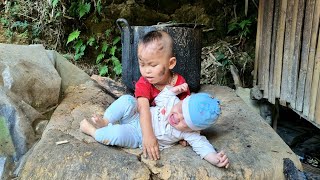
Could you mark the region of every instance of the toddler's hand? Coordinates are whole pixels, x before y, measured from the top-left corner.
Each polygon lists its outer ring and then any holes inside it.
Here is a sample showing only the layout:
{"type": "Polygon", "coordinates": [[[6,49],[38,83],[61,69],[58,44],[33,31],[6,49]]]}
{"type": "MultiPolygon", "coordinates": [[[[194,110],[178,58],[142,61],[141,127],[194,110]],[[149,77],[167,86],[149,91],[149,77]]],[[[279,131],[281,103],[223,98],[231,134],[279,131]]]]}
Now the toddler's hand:
{"type": "Polygon", "coordinates": [[[146,159],[147,155],[151,160],[156,160],[160,159],[159,145],[157,140],[154,136],[152,137],[148,136],[150,137],[145,138],[144,136],[143,139],[143,155],[146,159]]]}

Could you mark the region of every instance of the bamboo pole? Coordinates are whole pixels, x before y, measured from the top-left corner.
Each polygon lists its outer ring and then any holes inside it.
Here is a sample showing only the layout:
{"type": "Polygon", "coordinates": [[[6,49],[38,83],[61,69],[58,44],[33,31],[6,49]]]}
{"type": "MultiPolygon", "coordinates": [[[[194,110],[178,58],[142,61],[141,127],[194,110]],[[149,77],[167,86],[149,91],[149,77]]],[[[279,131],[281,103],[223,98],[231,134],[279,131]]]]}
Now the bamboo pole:
{"type": "Polygon", "coordinates": [[[301,41],[302,27],[304,14],[305,6],[305,0],[297,0],[299,1],[295,1],[295,7],[294,11],[296,11],[296,12],[293,19],[296,23],[295,24],[295,34],[293,42],[294,46],[293,51],[293,55],[291,72],[289,72],[289,79],[291,83],[291,87],[290,100],[289,98],[291,108],[295,109],[296,107],[296,99],[298,80],[298,72],[300,63],[301,41]]]}
{"type": "Polygon", "coordinates": [[[275,58],[275,53],[277,32],[279,16],[280,2],[280,0],[275,0],[273,22],[272,32],[271,47],[270,65],[269,82],[269,92],[268,101],[274,104],[275,104],[274,93],[273,81],[275,58]]]}
{"type": "Polygon", "coordinates": [[[298,84],[297,90],[296,103],[296,110],[298,111],[302,111],[303,109],[304,98],[304,94],[306,82],[307,69],[308,61],[308,57],[310,48],[311,38],[312,22],[314,14],[315,2],[315,0],[307,0],[305,14],[304,22],[303,37],[301,55],[301,59],[298,84]]]}
{"type": "Polygon", "coordinates": [[[315,62],[313,76],[312,81],[311,92],[310,101],[310,105],[309,120],[314,121],[315,109],[317,107],[315,107],[317,99],[317,94],[319,81],[320,69],[320,57],[319,59],[320,53],[320,39],[319,37],[320,33],[319,31],[318,38],[317,49],[316,51],[315,62]]]}
{"type": "Polygon", "coordinates": [[[312,81],[313,76],[314,64],[315,56],[315,52],[317,41],[319,25],[320,11],[320,1],[318,0],[316,0],[315,10],[314,11],[314,15],[312,23],[312,28],[311,41],[309,54],[308,59],[308,65],[306,83],[304,95],[303,114],[303,115],[308,117],[309,115],[310,108],[311,90],[312,81]]]}

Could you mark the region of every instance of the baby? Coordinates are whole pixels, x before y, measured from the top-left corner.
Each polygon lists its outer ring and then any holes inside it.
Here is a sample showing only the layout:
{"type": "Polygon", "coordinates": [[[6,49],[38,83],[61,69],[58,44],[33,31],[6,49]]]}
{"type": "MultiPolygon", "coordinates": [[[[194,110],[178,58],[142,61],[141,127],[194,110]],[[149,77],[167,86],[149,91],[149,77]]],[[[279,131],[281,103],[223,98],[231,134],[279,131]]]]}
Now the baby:
{"type": "MultiPolygon", "coordinates": [[[[227,168],[229,165],[229,161],[224,151],[216,152],[214,148],[206,138],[205,136],[200,135],[199,131],[209,127],[216,121],[220,113],[219,101],[206,93],[199,93],[193,94],[181,101],[176,95],[187,90],[189,86],[185,83],[174,87],[166,86],[155,99],[156,106],[150,108],[152,119],[152,124],[155,135],[158,140],[159,144],[161,150],[169,147],[181,140],[185,140],[189,143],[193,150],[203,158],[212,164],[218,167],[223,167],[227,168]]],[[[92,121],[98,128],[94,126],[85,119],[80,124],[80,130],[85,133],[93,137],[97,141],[106,145],[114,145],[123,147],[136,148],[142,146],[142,135],[139,118],[139,114],[137,111],[137,99],[130,95],[123,95],[109,106],[105,112],[103,118],[92,117],[92,121]],[[102,124],[108,124],[105,126],[98,127],[102,124]],[[118,121],[120,124],[113,124],[118,121]],[[108,121],[102,123],[98,121],[108,121]]]]}

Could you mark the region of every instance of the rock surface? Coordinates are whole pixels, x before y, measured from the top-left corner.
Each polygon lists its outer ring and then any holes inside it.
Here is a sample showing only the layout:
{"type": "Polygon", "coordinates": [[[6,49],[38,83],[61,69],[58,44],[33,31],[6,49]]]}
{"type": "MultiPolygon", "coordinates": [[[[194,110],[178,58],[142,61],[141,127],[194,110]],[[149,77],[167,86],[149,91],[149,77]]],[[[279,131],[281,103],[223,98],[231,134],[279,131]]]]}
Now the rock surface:
{"type": "Polygon", "coordinates": [[[217,149],[226,151],[229,156],[231,163],[230,168],[226,169],[214,167],[194,153],[190,147],[175,146],[161,152],[161,159],[157,161],[151,161],[142,157],[139,149],[131,150],[105,146],[97,143],[90,137],[83,134],[79,131],[79,123],[84,118],[89,118],[93,112],[102,112],[114,100],[94,83],[88,82],[76,87],[69,87],[65,93],[65,97],[53,115],[49,124],[43,136],[28,158],[21,175],[21,179],[40,179],[44,178],[63,179],[71,178],[76,179],[284,179],[283,170],[283,158],[291,158],[297,167],[301,169],[301,165],[297,157],[291,150],[264,120],[257,114],[253,113],[250,109],[230,88],[215,86],[203,86],[201,90],[214,94],[222,101],[222,114],[217,123],[212,127],[203,132],[217,149]],[[69,143],[58,145],[54,143],[66,139],[69,143]]]}
{"type": "MultiPolygon", "coordinates": [[[[107,146],[97,143],[90,137],[80,132],[79,125],[82,119],[91,117],[92,113],[102,113],[114,100],[113,96],[105,92],[103,88],[108,86],[100,86],[97,82],[92,80],[84,73],[55,52],[50,52],[47,56],[54,65],[61,78],[62,100],[54,112],[39,141],[28,151],[19,167],[16,171],[17,179],[284,179],[283,168],[283,158],[288,158],[292,160],[297,168],[301,170],[301,165],[297,157],[291,150],[264,120],[256,113],[251,110],[230,88],[210,85],[201,87],[201,91],[209,92],[221,100],[222,113],[216,124],[210,128],[202,132],[218,150],[224,150],[228,155],[231,163],[229,169],[219,168],[211,165],[194,153],[190,147],[174,146],[161,152],[161,159],[157,161],[151,161],[142,157],[140,149],[126,149],[107,146]]],[[[108,92],[115,92],[109,88],[108,92]]]]}
{"type": "Polygon", "coordinates": [[[1,148],[6,148],[5,152],[0,149],[0,155],[11,156],[13,157],[14,161],[18,161],[22,155],[26,153],[37,140],[33,127],[38,122],[46,118],[46,113],[47,113],[58,104],[60,91],[61,79],[54,66],[54,60],[50,60],[47,55],[46,51],[42,45],[19,45],[1,44],[0,42],[0,116],[3,116],[5,126],[2,128],[9,130],[10,136],[3,137],[6,133],[0,133],[0,139],[4,138],[6,142],[14,142],[9,151],[6,146],[1,148]]]}

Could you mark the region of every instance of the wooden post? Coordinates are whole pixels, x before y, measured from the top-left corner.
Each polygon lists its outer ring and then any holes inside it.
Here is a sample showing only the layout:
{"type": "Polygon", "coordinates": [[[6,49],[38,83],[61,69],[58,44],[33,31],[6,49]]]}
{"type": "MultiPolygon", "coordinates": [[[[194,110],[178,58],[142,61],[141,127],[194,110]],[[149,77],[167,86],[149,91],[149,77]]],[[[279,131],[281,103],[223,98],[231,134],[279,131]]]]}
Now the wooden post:
{"type": "Polygon", "coordinates": [[[257,28],[256,39],[255,56],[254,70],[253,81],[253,86],[257,85],[258,70],[259,64],[260,47],[261,41],[261,34],[263,15],[263,6],[264,0],[260,0],[259,3],[258,17],[257,28]]]}
{"type": "Polygon", "coordinates": [[[305,0],[298,0],[296,1],[295,2],[295,7],[294,11],[296,11],[294,15],[293,19],[296,23],[295,24],[295,35],[293,41],[294,46],[293,51],[293,55],[291,72],[289,72],[289,82],[291,82],[291,87],[290,100],[289,98],[291,108],[295,109],[296,107],[296,101],[295,103],[296,98],[298,81],[298,73],[300,62],[301,43],[302,43],[301,39],[302,29],[303,20],[305,7],[305,0]]]}
{"type": "Polygon", "coordinates": [[[317,93],[319,84],[320,66],[320,39],[319,37],[320,33],[319,31],[318,38],[317,49],[316,51],[315,62],[313,75],[312,82],[311,90],[310,103],[309,120],[314,121],[315,109],[316,102],[320,100],[318,99],[317,101],[317,93]]]}
{"type": "Polygon", "coordinates": [[[282,63],[283,61],[282,72],[281,87],[280,100],[280,104],[284,106],[286,106],[286,102],[288,102],[289,98],[289,83],[288,81],[290,69],[288,69],[292,66],[290,64],[292,59],[293,45],[291,45],[293,40],[294,32],[292,32],[292,24],[294,23],[292,19],[293,17],[294,6],[294,2],[298,0],[290,0],[287,5],[287,10],[285,24],[285,32],[284,43],[283,56],[282,63]]]}
{"type": "Polygon", "coordinates": [[[296,102],[296,110],[298,111],[302,111],[303,109],[304,98],[304,94],[306,83],[307,67],[308,63],[308,59],[310,47],[311,39],[312,24],[313,20],[315,5],[315,0],[307,0],[305,13],[304,24],[303,35],[302,48],[301,53],[299,78],[297,91],[296,102]]]}
{"type": "Polygon", "coordinates": [[[263,64],[262,57],[263,47],[262,49],[263,44],[263,40],[262,36],[263,32],[264,16],[265,12],[265,4],[266,4],[264,0],[260,0],[261,4],[259,4],[259,9],[261,6],[261,12],[259,12],[259,15],[262,15],[259,17],[260,25],[260,36],[259,41],[260,45],[259,46],[258,63],[258,85],[260,90],[262,90],[264,89],[263,82],[264,82],[263,75],[263,64]]]}
{"type": "Polygon", "coordinates": [[[282,0],[281,5],[280,15],[279,20],[279,26],[278,24],[279,29],[277,33],[276,50],[275,56],[275,60],[274,77],[273,82],[275,90],[275,98],[279,98],[280,97],[280,93],[281,75],[282,65],[283,49],[284,33],[285,27],[285,23],[287,7],[287,0],[282,0]]]}
{"type": "Polygon", "coordinates": [[[272,34],[271,47],[270,65],[269,80],[269,92],[268,101],[272,103],[273,102],[275,102],[274,95],[273,79],[274,75],[275,60],[276,44],[277,32],[279,16],[280,2],[280,0],[275,0],[273,22],[272,34]]]}
{"type": "Polygon", "coordinates": [[[315,7],[313,20],[312,24],[312,28],[311,41],[309,54],[308,61],[308,65],[306,83],[304,95],[303,114],[303,115],[308,117],[309,116],[310,106],[311,92],[311,88],[313,75],[315,56],[315,52],[317,41],[319,25],[320,11],[320,1],[318,0],[316,0],[316,4],[315,7]]]}
{"type": "Polygon", "coordinates": [[[262,73],[264,81],[263,82],[263,87],[264,93],[263,91],[264,98],[268,98],[269,91],[268,93],[269,87],[269,79],[270,59],[271,43],[272,29],[272,25],[274,6],[274,0],[268,0],[266,4],[266,11],[263,25],[264,25],[263,31],[264,37],[262,41],[263,43],[262,48],[261,46],[262,52],[262,59],[263,69],[262,73]]]}

